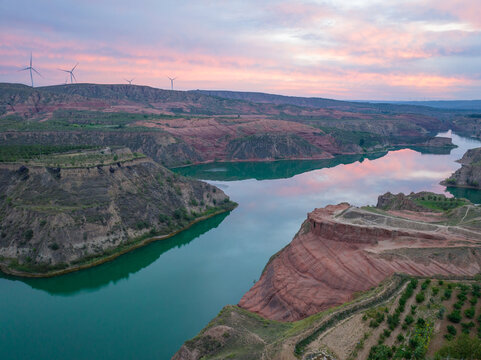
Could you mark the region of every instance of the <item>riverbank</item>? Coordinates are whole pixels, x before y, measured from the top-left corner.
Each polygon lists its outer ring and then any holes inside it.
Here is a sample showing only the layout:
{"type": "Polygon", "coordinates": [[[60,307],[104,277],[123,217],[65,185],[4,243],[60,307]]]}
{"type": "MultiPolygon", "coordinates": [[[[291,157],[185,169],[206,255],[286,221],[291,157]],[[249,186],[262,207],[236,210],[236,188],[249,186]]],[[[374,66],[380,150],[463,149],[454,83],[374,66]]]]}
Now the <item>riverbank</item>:
{"type": "Polygon", "coordinates": [[[138,237],[133,239],[120,247],[113,250],[113,253],[107,255],[89,259],[74,266],[63,269],[44,272],[40,272],[19,270],[0,263],[0,271],[7,275],[19,277],[38,278],[54,277],[89,268],[111,261],[127,253],[156,241],[166,240],[188,229],[195,224],[220,214],[232,211],[238,204],[231,201],[227,207],[197,218],[189,223],[185,226],[168,234],[160,236],[144,237],[138,237]]]}

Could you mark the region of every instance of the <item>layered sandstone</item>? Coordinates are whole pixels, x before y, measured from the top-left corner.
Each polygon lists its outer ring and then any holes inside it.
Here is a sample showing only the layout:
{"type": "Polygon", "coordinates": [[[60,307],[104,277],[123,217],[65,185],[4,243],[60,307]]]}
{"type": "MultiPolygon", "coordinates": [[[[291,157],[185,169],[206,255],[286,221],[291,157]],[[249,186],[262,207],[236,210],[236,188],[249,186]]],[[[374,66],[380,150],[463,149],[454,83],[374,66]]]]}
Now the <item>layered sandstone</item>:
{"type": "Polygon", "coordinates": [[[466,214],[479,212],[473,205],[466,205],[445,213],[432,213],[409,211],[400,209],[384,211],[376,208],[357,208],[344,203],[315,210],[311,212],[292,242],[271,259],[258,282],[244,296],[238,304],[243,308],[273,320],[288,321],[298,320],[353,299],[357,291],[366,291],[394,273],[430,276],[438,275],[449,276],[473,276],[481,271],[481,231],[470,225],[471,215],[467,219],[466,214]]]}

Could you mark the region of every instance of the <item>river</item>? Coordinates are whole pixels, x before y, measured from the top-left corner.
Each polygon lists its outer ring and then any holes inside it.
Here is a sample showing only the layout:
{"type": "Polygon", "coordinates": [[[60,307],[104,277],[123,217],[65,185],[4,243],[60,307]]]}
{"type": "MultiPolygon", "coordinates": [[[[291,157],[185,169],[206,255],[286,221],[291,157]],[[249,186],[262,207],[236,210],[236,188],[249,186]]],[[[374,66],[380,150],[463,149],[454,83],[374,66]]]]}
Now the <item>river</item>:
{"type": "MultiPolygon", "coordinates": [[[[447,190],[438,183],[461,166],[456,162],[467,149],[481,146],[481,142],[453,135],[453,142],[459,146],[448,154],[428,154],[406,149],[371,155],[367,157],[355,156],[323,161],[282,161],[270,163],[208,164],[175,170],[181,173],[203,179],[223,189],[239,206],[229,214],[222,214],[196,225],[173,238],[148,245],[100,266],[55,278],[43,279],[21,279],[4,276],[0,278],[0,357],[4,359],[169,359],[184,341],[194,336],[227,304],[235,304],[259,276],[269,257],[286,245],[298,230],[307,213],[314,208],[345,201],[355,205],[375,205],[379,194],[389,191],[394,193],[426,190],[443,193],[447,190]]],[[[457,196],[465,196],[481,204],[480,191],[451,190],[457,196]]]]}

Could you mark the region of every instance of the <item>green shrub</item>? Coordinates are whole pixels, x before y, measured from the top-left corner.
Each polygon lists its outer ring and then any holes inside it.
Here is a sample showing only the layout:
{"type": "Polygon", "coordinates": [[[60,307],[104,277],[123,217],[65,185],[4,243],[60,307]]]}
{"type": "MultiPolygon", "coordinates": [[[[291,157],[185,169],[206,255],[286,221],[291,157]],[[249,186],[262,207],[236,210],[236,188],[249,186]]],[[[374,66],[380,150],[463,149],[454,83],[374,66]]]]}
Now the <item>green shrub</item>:
{"type": "Polygon", "coordinates": [[[400,313],[398,312],[396,312],[392,315],[388,315],[387,318],[387,322],[390,330],[393,330],[399,325],[400,321],[400,313]]]}
{"type": "Polygon", "coordinates": [[[171,219],[171,217],[165,214],[160,213],[158,217],[159,221],[159,222],[164,223],[169,223],[171,219]]]}
{"type": "Polygon", "coordinates": [[[407,325],[411,325],[414,321],[414,320],[413,316],[409,315],[407,315],[404,320],[407,325]]]}
{"type": "Polygon", "coordinates": [[[449,321],[450,321],[454,323],[459,323],[461,320],[461,314],[459,310],[453,310],[447,317],[449,321]]]}
{"type": "Polygon", "coordinates": [[[454,335],[458,334],[457,333],[457,332],[456,328],[452,325],[448,325],[447,328],[448,333],[454,335]]]}
{"type": "Polygon", "coordinates": [[[144,221],[138,221],[135,225],[136,229],[139,230],[145,229],[150,227],[150,224],[148,222],[144,221]]]}
{"type": "Polygon", "coordinates": [[[464,315],[468,318],[470,319],[474,318],[475,312],[475,308],[473,307],[471,307],[469,308],[464,311],[464,315]]]}
{"type": "Polygon", "coordinates": [[[420,292],[416,295],[415,299],[417,303],[421,303],[425,300],[425,296],[424,292],[420,292]]]}
{"type": "Polygon", "coordinates": [[[426,325],[426,321],[422,318],[418,318],[417,323],[416,321],[416,326],[418,327],[422,327],[421,328],[425,326],[426,325]]]}
{"type": "Polygon", "coordinates": [[[431,281],[430,279],[426,279],[421,285],[421,289],[424,290],[426,290],[428,287],[431,281]]]}
{"type": "Polygon", "coordinates": [[[473,328],[475,326],[474,322],[470,321],[469,323],[461,323],[462,328],[462,332],[465,334],[469,334],[472,327],[473,328]]]}
{"type": "Polygon", "coordinates": [[[391,358],[393,354],[392,353],[392,349],[389,347],[385,345],[376,345],[371,348],[368,356],[368,360],[386,360],[391,358]]]}
{"type": "Polygon", "coordinates": [[[453,335],[449,333],[448,333],[444,335],[444,338],[449,341],[452,341],[450,340],[454,339],[454,335],[453,335]]]}
{"type": "Polygon", "coordinates": [[[463,307],[464,303],[465,302],[461,302],[459,301],[453,304],[454,309],[459,310],[463,307]]]}
{"type": "Polygon", "coordinates": [[[480,285],[475,283],[476,284],[472,284],[472,292],[473,296],[477,297],[477,298],[481,297],[481,287],[480,285]]]}
{"type": "Polygon", "coordinates": [[[447,288],[444,292],[443,298],[444,300],[448,300],[450,299],[452,295],[452,291],[449,287],[452,284],[448,284],[448,289],[447,288]]]}
{"type": "Polygon", "coordinates": [[[28,241],[32,239],[34,234],[32,229],[30,229],[26,230],[23,234],[24,238],[28,241]]]}

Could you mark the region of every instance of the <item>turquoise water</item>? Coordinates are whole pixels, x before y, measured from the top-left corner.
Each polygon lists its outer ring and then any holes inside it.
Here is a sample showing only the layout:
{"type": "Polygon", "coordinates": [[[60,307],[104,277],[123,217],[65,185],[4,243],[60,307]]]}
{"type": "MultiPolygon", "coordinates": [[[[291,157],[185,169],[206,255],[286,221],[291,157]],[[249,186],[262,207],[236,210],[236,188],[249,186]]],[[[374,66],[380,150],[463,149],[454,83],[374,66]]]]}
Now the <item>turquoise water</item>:
{"type": "MultiPolygon", "coordinates": [[[[269,257],[288,243],[299,228],[308,211],[332,203],[347,201],[355,205],[375,204],[378,195],[387,191],[404,192],[426,190],[444,192],[445,188],[437,183],[461,166],[455,162],[467,149],[481,146],[480,142],[453,136],[453,141],[460,146],[447,155],[424,154],[407,149],[367,157],[347,157],[333,161],[286,161],[271,163],[214,164],[180,169],[176,171],[206,179],[223,189],[239,206],[229,214],[224,214],[205,221],[168,240],[151,244],[98,267],[51,279],[27,279],[0,278],[0,355],[1,359],[169,359],[184,341],[194,336],[227,304],[235,304],[259,276],[269,257]]],[[[466,196],[481,204],[481,197],[477,191],[451,190],[457,196],[466,196]]]]}

